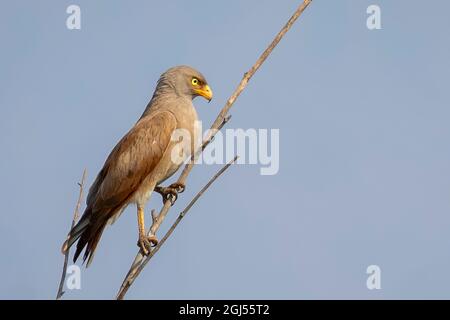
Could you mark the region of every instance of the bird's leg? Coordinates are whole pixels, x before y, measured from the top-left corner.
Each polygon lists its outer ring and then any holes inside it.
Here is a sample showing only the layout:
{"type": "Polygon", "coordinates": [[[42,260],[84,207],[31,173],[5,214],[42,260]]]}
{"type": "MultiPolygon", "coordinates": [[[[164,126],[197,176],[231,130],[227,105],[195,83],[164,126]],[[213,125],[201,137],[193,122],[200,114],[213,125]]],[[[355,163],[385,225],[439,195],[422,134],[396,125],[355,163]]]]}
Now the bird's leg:
{"type": "Polygon", "coordinates": [[[144,255],[148,255],[150,252],[151,245],[157,246],[158,240],[155,235],[146,236],[144,218],[144,209],[140,206],[138,206],[137,213],[138,218],[139,238],[137,245],[139,246],[143,254],[144,255]]]}
{"type": "Polygon", "coordinates": [[[172,205],[174,204],[178,197],[178,194],[184,192],[185,188],[185,185],[181,183],[174,183],[168,186],[169,187],[156,186],[154,190],[162,196],[164,202],[168,200],[170,201],[172,205]]]}

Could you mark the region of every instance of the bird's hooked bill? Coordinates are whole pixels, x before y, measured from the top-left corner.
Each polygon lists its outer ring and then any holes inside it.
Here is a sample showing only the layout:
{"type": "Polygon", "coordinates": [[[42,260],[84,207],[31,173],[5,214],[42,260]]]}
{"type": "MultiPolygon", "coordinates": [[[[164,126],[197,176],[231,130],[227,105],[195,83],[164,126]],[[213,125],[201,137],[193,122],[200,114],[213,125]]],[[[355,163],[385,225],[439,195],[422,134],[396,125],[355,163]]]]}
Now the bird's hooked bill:
{"type": "Polygon", "coordinates": [[[195,90],[197,94],[203,97],[208,100],[209,103],[212,100],[213,94],[213,93],[209,85],[205,84],[200,88],[195,90]]]}

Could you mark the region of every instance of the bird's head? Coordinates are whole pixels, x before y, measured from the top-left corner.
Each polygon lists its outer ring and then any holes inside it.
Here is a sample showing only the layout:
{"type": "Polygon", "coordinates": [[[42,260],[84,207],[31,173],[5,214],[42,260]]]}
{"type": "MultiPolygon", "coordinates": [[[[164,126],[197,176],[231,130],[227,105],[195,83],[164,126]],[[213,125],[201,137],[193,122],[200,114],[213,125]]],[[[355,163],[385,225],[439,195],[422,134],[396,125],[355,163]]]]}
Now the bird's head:
{"type": "Polygon", "coordinates": [[[204,76],[199,72],[193,68],[188,66],[179,66],[171,68],[162,74],[158,82],[157,90],[159,89],[164,91],[171,90],[175,91],[179,95],[184,95],[193,99],[198,96],[203,96],[206,100],[211,101],[213,94],[204,76]]]}

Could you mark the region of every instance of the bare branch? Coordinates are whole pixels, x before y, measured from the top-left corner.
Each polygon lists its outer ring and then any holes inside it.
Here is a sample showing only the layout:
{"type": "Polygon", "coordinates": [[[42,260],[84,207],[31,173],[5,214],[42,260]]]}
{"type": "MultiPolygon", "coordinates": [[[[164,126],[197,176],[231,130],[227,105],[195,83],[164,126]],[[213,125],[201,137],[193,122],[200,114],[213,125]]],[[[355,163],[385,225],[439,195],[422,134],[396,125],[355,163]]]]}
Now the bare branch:
{"type": "MultiPolygon", "coordinates": [[[[82,177],[81,182],[78,183],[79,189],[79,194],[76,206],[74,211],[73,218],[70,230],[74,227],[77,222],[79,218],[80,210],[83,197],[84,187],[85,182],[87,174],[87,170],[85,169],[84,169],[82,177]]],[[[68,263],[69,253],[69,249],[67,249],[64,255],[64,261],[62,273],[57,293],[56,300],[62,299],[61,298],[65,292],[63,290],[64,286],[64,282],[66,277],[68,263]]],[[[70,239],[69,238],[69,233],[68,235],[66,240],[70,239]]]]}
{"type": "MultiPolygon", "coordinates": [[[[213,139],[216,133],[228,122],[230,118],[227,114],[236,100],[245,88],[252,77],[269,56],[273,50],[299,17],[313,0],[304,0],[291,17],[260,56],[248,72],[245,73],[239,84],[222,109],[213,123],[210,129],[209,134],[199,149],[192,155],[191,160],[184,168],[177,182],[177,183],[185,185],[188,177],[195,163],[195,159],[213,139]]],[[[161,241],[150,253],[146,258],[139,253],[136,256],[131,267],[126,276],[117,295],[117,299],[123,299],[128,289],[143,268],[164,242],[165,241],[161,241]]],[[[149,235],[156,234],[160,226],[163,222],[171,206],[171,201],[166,201],[157,217],[156,221],[149,231],[149,235]]]]}
{"type": "Polygon", "coordinates": [[[170,228],[156,246],[152,249],[150,253],[141,263],[136,265],[135,268],[132,267],[126,277],[116,297],[118,300],[122,300],[129,288],[142,270],[151,259],[158,251],[161,247],[171,235],[175,229],[188,212],[197,201],[217,179],[239,158],[236,155],[233,160],[220,169],[208,182],[194,197],[185,208],[182,210],[177,218],[170,228]]]}
{"type": "Polygon", "coordinates": [[[151,210],[152,224],[153,224],[157,223],[158,217],[157,213],[156,215],[156,210],[154,209],[151,210]]]}

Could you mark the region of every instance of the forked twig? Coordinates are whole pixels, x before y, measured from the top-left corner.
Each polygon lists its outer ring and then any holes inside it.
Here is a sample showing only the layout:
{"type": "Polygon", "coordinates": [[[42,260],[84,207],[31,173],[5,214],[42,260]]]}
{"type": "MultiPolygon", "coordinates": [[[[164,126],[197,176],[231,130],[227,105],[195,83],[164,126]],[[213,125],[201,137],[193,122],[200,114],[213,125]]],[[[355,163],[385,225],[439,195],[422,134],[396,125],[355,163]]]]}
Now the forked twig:
{"type": "MultiPolygon", "coordinates": [[[[85,169],[84,169],[82,177],[81,182],[78,183],[79,189],[79,194],[76,206],[74,211],[73,218],[70,230],[74,227],[77,222],[79,218],[80,210],[83,197],[84,186],[87,174],[87,170],[85,169]]],[[[62,273],[60,281],[56,298],[56,300],[58,300],[62,297],[65,292],[63,291],[65,278],[66,278],[67,269],[69,256],[69,249],[65,251],[64,257],[64,261],[62,273]]],[[[68,241],[69,236],[68,234],[67,239],[68,241]]]]}

